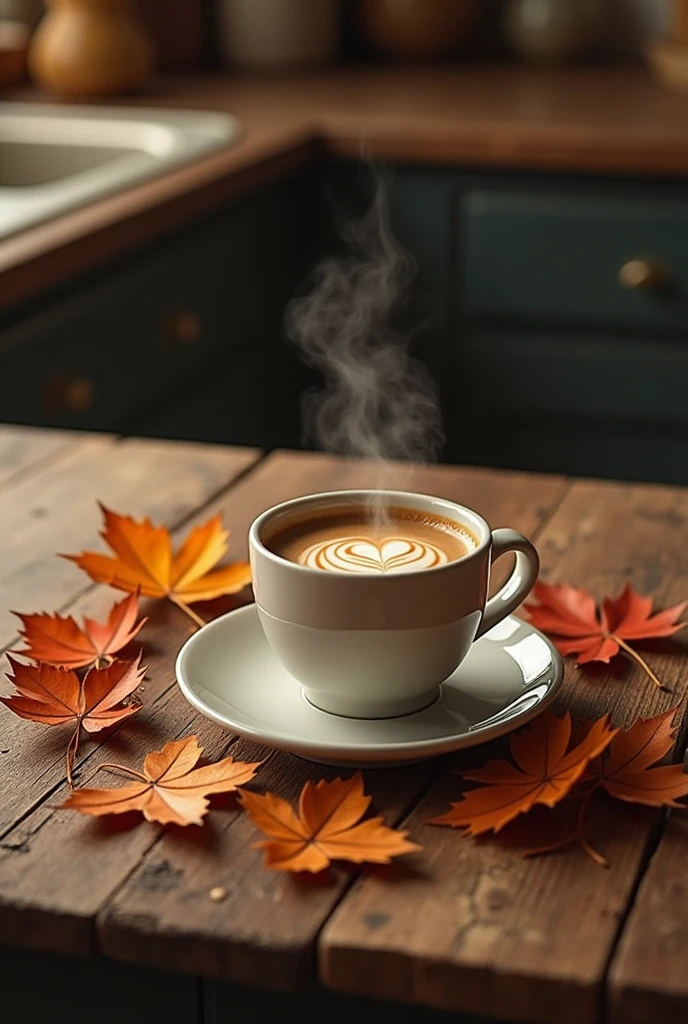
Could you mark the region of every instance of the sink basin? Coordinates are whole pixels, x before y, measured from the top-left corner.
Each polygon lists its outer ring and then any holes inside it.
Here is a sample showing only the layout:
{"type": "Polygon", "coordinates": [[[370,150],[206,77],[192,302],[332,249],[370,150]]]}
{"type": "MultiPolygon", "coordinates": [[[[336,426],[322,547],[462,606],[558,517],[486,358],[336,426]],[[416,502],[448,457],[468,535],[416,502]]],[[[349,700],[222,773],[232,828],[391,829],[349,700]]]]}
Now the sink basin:
{"type": "Polygon", "coordinates": [[[229,115],[211,112],[96,107],[56,106],[4,102],[0,107],[0,237],[5,237],[153,177],[236,142],[239,132],[238,122],[229,115]]]}

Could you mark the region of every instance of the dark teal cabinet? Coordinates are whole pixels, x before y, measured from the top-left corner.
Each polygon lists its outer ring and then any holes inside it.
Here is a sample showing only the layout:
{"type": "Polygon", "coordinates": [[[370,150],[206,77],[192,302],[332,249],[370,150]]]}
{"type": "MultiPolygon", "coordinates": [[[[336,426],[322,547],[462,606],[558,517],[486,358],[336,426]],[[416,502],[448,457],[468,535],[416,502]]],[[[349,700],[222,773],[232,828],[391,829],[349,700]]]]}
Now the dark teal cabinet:
{"type": "Polygon", "coordinates": [[[284,306],[302,271],[294,252],[294,183],[290,181],[254,194],[142,250],[130,254],[50,298],[43,310],[19,313],[0,332],[0,369],[4,386],[0,398],[0,421],[81,429],[146,433],[148,422],[164,436],[195,435],[229,443],[276,443],[282,437],[270,434],[271,424],[257,418],[265,410],[277,410],[284,394],[280,385],[288,376],[289,352],[282,343],[281,325],[284,306]],[[198,400],[210,383],[214,388],[211,401],[198,400]],[[272,371],[268,380],[262,372],[268,365],[272,371]]]}
{"type": "MultiPolygon", "coordinates": [[[[680,183],[629,182],[445,171],[399,166],[389,180],[393,230],[417,260],[418,275],[410,296],[405,296],[404,330],[413,333],[413,351],[427,363],[438,383],[447,438],[442,457],[448,461],[688,484],[688,188],[680,183]],[[620,283],[619,272],[626,263],[639,258],[663,269],[666,279],[631,290],[620,283]]],[[[340,195],[366,194],[365,171],[352,167],[336,172],[340,195]]]]}
{"type": "Polygon", "coordinates": [[[300,442],[300,415],[301,371],[290,349],[283,343],[281,325],[275,324],[271,339],[255,338],[242,348],[232,352],[228,358],[215,363],[191,382],[177,389],[138,418],[131,430],[137,435],[271,448],[276,446],[297,448],[300,442]],[[270,355],[270,340],[280,345],[283,349],[270,355]]]}
{"type": "MultiPolygon", "coordinates": [[[[425,364],[436,383],[447,438],[441,456],[445,461],[688,484],[688,221],[688,187],[686,183],[573,178],[402,166],[384,170],[393,232],[416,262],[416,281],[401,294],[391,317],[411,355],[425,364]],[[631,260],[644,260],[663,273],[646,287],[624,288],[619,271],[631,260]]],[[[284,334],[284,312],[291,295],[307,286],[308,273],[322,257],[344,251],[340,228],[365,211],[373,196],[376,176],[364,163],[317,166],[260,191],[94,273],[0,324],[0,421],[124,432],[267,447],[298,445],[302,437],[301,400],[304,391],[322,386],[322,377],[304,365],[284,334]]]]}
{"type": "Polygon", "coordinates": [[[688,484],[688,406],[685,395],[688,373],[688,191],[667,185],[560,181],[538,187],[536,182],[519,182],[508,189],[502,180],[487,188],[471,184],[461,190],[455,214],[458,239],[456,281],[461,299],[455,330],[458,372],[469,377],[471,399],[464,424],[464,437],[475,426],[475,444],[469,459],[495,465],[688,484]],[[661,269],[661,278],[636,288],[624,287],[622,267],[638,259],[661,269]]]}
{"type": "Polygon", "coordinates": [[[555,323],[565,329],[589,325],[615,333],[685,331],[688,327],[688,197],[665,200],[658,191],[650,200],[641,189],[634,195],[619,196],[597,192],[591,183],[586,190],[563,184],[557,191],[517,190],[497,186],[493,190],[469,187],[461,192],[456,217],[459,245],[458,279],[464,299],[462,312],[469,322],[526,324],[547,327],[555,323]],[[619,274],[625,263],[639,259],[661,264],[668,270],[666,286],[627,288],[620,283],[619,274]]]}

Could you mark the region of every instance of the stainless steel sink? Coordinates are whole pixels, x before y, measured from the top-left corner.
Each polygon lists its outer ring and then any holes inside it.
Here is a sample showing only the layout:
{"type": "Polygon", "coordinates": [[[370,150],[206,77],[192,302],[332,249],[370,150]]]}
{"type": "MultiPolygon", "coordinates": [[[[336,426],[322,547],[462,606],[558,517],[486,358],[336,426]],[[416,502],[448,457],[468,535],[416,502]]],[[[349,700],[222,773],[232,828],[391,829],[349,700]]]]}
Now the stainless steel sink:
{"type": "Polygon", "coordinates": [[[210,112],[98,107],[73,107],[12,103],[2,103],[0,107],[0,238],[12,235],[28,227],[160,174],[236,142],[239,134],[239,123],[228,115],[210,112]]]}

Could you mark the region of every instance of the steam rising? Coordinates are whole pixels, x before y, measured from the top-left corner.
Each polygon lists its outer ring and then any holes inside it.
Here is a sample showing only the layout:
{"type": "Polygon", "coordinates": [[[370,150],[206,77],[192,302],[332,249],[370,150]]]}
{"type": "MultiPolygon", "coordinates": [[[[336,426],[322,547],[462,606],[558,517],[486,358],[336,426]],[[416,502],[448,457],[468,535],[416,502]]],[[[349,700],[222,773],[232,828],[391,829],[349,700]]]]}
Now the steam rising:
{"type": "Polygon", "coordinates": [[[392,320],[416,273],[412,258],[392,235],[384,186],[379,183],[372,206],[362,218],[349,224],[343,234],[348,250],[346,256],[326,259],[314,272],[312,291],[290,303],[287,313],[287,330],[308,364],[324,373],[324,389],[304,396],[304,420],[308,437],[329,452],[374,459],[380,465],[379,487],[389,486],[398,469],[389,464],[396,460],[430,461],[436,458],[443,434],[435,385],[424,366],[408,355],[408,340],[393,330],[392,320]]]}

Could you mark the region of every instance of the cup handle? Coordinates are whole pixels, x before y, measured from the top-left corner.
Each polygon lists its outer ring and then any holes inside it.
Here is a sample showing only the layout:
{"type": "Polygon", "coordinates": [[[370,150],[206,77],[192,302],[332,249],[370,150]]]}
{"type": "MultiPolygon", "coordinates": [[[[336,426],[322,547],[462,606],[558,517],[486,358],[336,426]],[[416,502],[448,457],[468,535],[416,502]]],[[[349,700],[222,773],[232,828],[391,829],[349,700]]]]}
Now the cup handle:
{"type": "Polygon", "coordinates": [[[517,531],[510,529],[496,529],[492,534],[491,564],[504,554],[512,551],[516,553],[516,562],[513,572],[501,590],[487,602],[482,620],[477,634],[476,639],[483,635],[515,610],[531,591],[538,577],[540,565],[538,553],[532,543],[517,531]]]}

